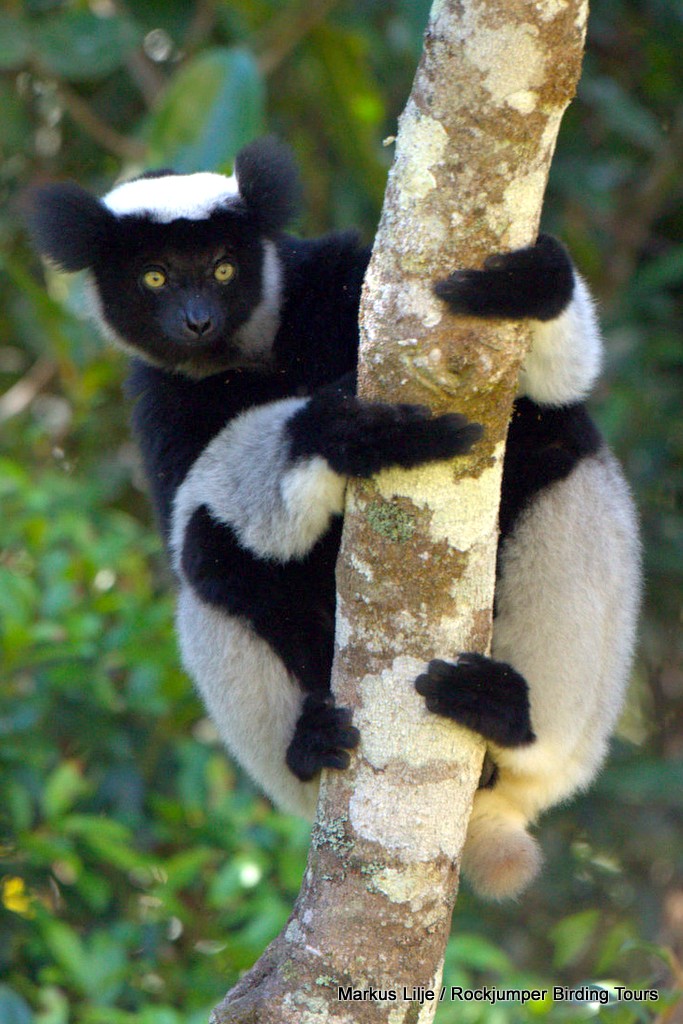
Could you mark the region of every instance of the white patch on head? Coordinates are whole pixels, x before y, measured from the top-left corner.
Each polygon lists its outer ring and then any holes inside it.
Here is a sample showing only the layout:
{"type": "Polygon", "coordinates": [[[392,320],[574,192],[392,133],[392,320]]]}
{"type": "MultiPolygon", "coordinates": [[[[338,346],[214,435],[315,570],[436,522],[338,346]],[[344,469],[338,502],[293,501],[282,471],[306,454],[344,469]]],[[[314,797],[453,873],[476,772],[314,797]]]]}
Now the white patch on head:
{"type": "Polygon", "coordinates": [[[216,436],[196,460],[176,495],[173,514],[172,547],[178,572],[186,527],[194,510],[203,504],[207,505],[213,516],[233,529],[241,545],[259,557],[285,562],[305,555],[328,529],[332,516],[342,512],[346,479],[331,470],[325,460],[318,456],[292,461],[286,427],[288,420],[309,400],[292,398],[251,409],[237,417],[216,436]]]}
{"type": "Polygon", "coordinates": [[[584,281],[575,272],[575,290],[570,303],[560,316],[548,322],[532,321],[532,338],[530,350],[525,358],[520,372],[519,393],[541,404],[561,405],[582,400],[590,391],[600,371],[602,360],[602,339],[593,301],[584,281]]]}
{"type": "Polygon", "coordinates": [[[223,741],[233,756],[272,800],[284,810],[312,818],[316,808],[319,780],[303,783],[287,767],[285,757],[301,712],[304,695],[298,684],[287,672],[283,663],[266,641],[260,638],[245,621],[229,615],[199,599],[189,586],[183,584],[179,596],[177,614],[177,628],[184,667],[194,680],[223,741]]]}
{"type": "Polygon", "coordinates": [[[157,223],[170,223],[176,219],[207,220],[217,209],[235,202],[239,197],[238,183],[234,175],[230,177],[210,172],[200,172],[187,175],[163,175],[159,177],[137,179],[120,184],[103,197],[102,202],[116,216],[132,215],[146,217],[157,223]]]}

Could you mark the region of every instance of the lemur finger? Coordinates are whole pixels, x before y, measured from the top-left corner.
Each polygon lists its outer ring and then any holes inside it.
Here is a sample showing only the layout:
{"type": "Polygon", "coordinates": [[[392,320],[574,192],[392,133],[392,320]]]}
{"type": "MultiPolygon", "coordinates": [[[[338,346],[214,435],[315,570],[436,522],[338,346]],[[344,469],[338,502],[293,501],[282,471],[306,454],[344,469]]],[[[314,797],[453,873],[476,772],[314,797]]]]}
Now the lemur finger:
{"type": "Polygon", "coordinates": [[[344,770],[348,768],[350,763],[350,755],[344,750],[329,749],[319,754],[317,760],[317,766],[316,770],[323,768],[331,768],[340,770],[344,770]]]}
{"type": "Polygon", "coordinates": [[[454,663],[445,661],[441,659],[434,659],[429,662],[427,672],[418,676],[415,682],[415,686],[419,693],[425,696],[438,693],[444,684],[453,678],[455,674],[455,667],[454,663]]]}
{"type": "Polygon", "coordinates": [[[317,732],[310,735],[310,747],[312,751],[320,752],[332,748],[353,749],[358,746],[360,739],[360,731],[355,727],[350,725],[346,726],[339,726],[335,723],[331,727],[322,728],[317,732]]]}

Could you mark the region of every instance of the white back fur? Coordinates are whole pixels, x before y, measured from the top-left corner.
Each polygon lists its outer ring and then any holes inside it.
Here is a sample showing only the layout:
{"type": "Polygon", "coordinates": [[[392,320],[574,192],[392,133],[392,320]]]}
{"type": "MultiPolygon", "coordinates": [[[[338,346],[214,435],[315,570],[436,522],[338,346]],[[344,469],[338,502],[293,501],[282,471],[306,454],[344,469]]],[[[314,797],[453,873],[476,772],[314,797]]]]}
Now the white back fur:
{"type": "Polygon", "coordinates": [[[239,195],[238,183],[234,175],[230,177],[210,172],[200,172],[187,175],[173,174],[150,178],[140,178],[120,184],[103,197],[102,202],[116,216],[134,215],[147,217],[154,222],[169,223],[177,219],[201,220],[208,219],[217,208],[235,201],[239,195]]]}
{"type": "Polygon", "coordinates": [[[590,391],[601,370],[603,344],[593,300],[583,279],[575,271],[575,286],[572,300],[564,312],[555,319],[547,322],[533,321],[531,346],[522,365],[518,393],[539,403],[558,406],[583,400],[590,391]]]}

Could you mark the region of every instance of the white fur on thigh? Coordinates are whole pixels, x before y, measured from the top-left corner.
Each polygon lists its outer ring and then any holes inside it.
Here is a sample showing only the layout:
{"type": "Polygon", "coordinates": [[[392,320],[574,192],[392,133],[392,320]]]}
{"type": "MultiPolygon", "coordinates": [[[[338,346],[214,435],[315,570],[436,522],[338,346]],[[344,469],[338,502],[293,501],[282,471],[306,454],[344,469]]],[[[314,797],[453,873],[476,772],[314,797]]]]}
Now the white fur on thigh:
{"type": "Polygon", "coordinates": [[[620,710],[631,663],[640,588],[640,561],[636,519],[632,501],[618,465],[607,450],[579,464],[570,476],[541,492],[523,515],[502,550],[492,651],[494,657],[511,664],[528,680],[532,723],[537,740],[526,748],[504,749],[490,745],[499,773],[493,788],[479,790],[475,795],[462,862],[463,871],[481,896],[495,899],[516,896],[534,877],[540,866],[540,850],[525,828],[539,813],[589,783],[600,767],[615,720],[620,710]]]}
{"type": "Polygon", "coordinates": [[[493,751],[501,773],[496,788],[499,797],[506,795],[527,820],[590,781],[598,771],[623,700],[632,660],[640,590],[640,560],[636,518],[632,500],[616,460],[606,449],[581,462],[569,477],[542,491],[521,518],[502,551],[492,656],[515,666],[529,684],[532,725],[538,739],[528,747],[493,751]]]}
{"type": "Polygon", "coordinates": [[[285,763],[286,750],[292,738],[303,702],[303,693],[269,645],[254,633],[247,623],[205,603],[188,586],[183,585],[180,590],[177,613],[177,625],[183,664],[195,682],[221,737],[233,756],[272,800],[283,810],[312,818],[315,812],[319,784],[317,780],[303,783],[294,776],[285,763]]]}

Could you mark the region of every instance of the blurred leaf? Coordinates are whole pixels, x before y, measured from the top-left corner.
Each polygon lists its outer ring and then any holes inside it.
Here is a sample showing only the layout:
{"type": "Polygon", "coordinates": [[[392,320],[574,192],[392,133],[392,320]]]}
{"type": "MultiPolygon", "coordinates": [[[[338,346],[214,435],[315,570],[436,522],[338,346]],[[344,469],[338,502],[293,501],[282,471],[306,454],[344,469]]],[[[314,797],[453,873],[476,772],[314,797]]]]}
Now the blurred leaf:
{"type": "Polygon", "coordinates": [[[141,39],[140,32],[131,20],[118,16],[98,17],[87,11],[74,10],[47,16],[35,25],[33,39],[37,60],[47,72],[72,81],[79,81],[107,76],[119,67],[130,53],[139,45],[141,39]]]}
{"type": "MultiPolygon", "coordinates": [[[[633,951],[646,953],[651,956],[664,963],[672,976],[676,976],[680,968],[678,964],[676,954],[670,949],[658,943],[649,942],[639,939],[628,938],[624,942],[622,948],[622,953],[628,953],[633,951]]],[[[683,991],[679,996],[683,999],[683,991]]]]}
{"type": "Polygon", "coordinates": [[[21,785],[17,780],[9,779],[1,790],[4,804],[3,811],[4,820],[9,822],[16,833],[21,833],[30,828],[33,817],[33,803],[25,785],[21,785]]]}
{"type": "Polygon", "coordinates": [[[484,972],[497,972],[504,973],[512,968],[509,959],[503,951],[484,937],[474,934],[454,934],[449,941],[448,956],[451,961],[467,968],[472,968],[484,972]]]}
{"type": "Polygon", "coordinates": [[[264,130],[264,87],[254,56],[244,48],[212,48],[190,61],[176,75],[149,119],[147,130],[151,163],[172,164],[176,170],[187,173],[199,170],[230,171],[236,154],[241,147],[264,130]]]}
{"type": "Polygon", "coordinates": [[[566,917],[552,928],[550,935],[554,945],[554,953],[553,962],[556,968],[562,969],[576,962],[586,951],[595,934],[600,918],[600,912],[594,909],[590,909],[566,917]]]}
{"type": "Polygon", "coordinates": [[[43,794],[43,806],[45,814],[48,820],[60,817],[85,793],[89,790],[89,784],[84,778],[80,766],[74,761],[63,761],[52,773],[47,780],[43,794]]]}
{"type": "Polygon", "coordinates": [[[39,995],[40,1009],[37,1024],[69,1024],[69,1001],[66,994],[55,986],[50,985],[41,987],[39,995]]]}
{"type": "Polygon", "coordinates": [[[72,814],[62,820],[61,825],[64,832],[69,835],[88,837],[94,836],[99,841],[118,843],[125,843],[131,840],[132,836],[131,830],[118,820],[98,815],[72,814]]]}
{"type": "Polygon", "coordinates": [[[599,778],[596,784],[599,793],[611,799],[616,799],[627,805],[651,805],[657,803],[675,808],[683,807],[683,759],[662,762],[640,758],[636,763],[608,768],[599,778]]]}
{"type": "Polygon", "coordinates": [[[16,287],[31,300],[31,315],[42,338],[49,343],[45,346],[53,357],[64,359],[75,359],[78,365],[83,359],[85,349],[91,353],[94,344],[91,330],[83,331],[83,324],[79,324],[63,305],[54,299],[17,260],[3,258],[0,253],[0,264],[7,273],[16,287]],[[83,344],[82,339],[84,332],[90,341],[83,344]]]}
{"type": "Polygon", "coordinates": [[[616,971],[632,937],[632,928],[628,923],[617,922],[601,940],[600,947],[594,966],[595,971],[597,975],[604,975],[616,971]]]}
{"type": "Polygon", "coordinates": [[[135,4],[128,7],[129,13],[134,13],[136,21],[142,31],[146,33],[151,30],[161,29],[170,35],[177,44],[182,46],[185,34],[196,10],[195,4],[186,0],[166,0],[162,3],[157,0],[135,0],[135,4]]]}
{"type": "Polygon", "coordinates": [[[30,32],[28,24],[24,20],[5,12],[0,12],[0,70],[4,71],[19,68],[27,60],[30,50],[30,32]]]}
{"type": "Polygon", "coordinates": [[[400,41],[410,49],[416,62],[420,59],[422,49],[424,32],[426,27],[431,6],[430,0],[399,0],[398,6],[401,12],[401,18],[394,18],[394,23],[391,27],[394,32],[400,32],[400,41]]]}
{"type": "Polygon", "coordinates": [[[123,871],[129,871],[148,867],[150,863],[149,856],[139,851],[131,844],[115,840],[105,834],[93,833],[88,834],[83,837],[89,848],[103,864],[107,864],[123,871]]]}
{"type": "Polygon", "coordinates": [[[106,1003],[112,1000],[120,986],[120,980],[125,963],[125,950],[114,937],[102,930],[95,932],[87,943],[83,942],[74,930],[61,921],[45,919],[42,926],[45,939],[70,981],[83,993],[96,1003],[106,1003]]]}
{"type": "Polygon", "coordinates": [[[651,292],[656,292],[662,289],[678,286],[683,282],[683,245],[671,246],[663,255],[650,260],[633,276],[632,291],[635,295],[651,292]]]}
{"type": "Polygon", "coordinates": [[[595,76],[591,78],[584,77],[579,87],[582,97],[598,107],[606,125],[618,135],[649,151],[654,150],[661,144],[664,137],[661,125],[648,108],[639,102],[634,95],[629,93],[613,78],[595,76]]]}
{"type": "Polygon", "coordinates": [[[177,890],[192,884],[200,878],[203,870],[215,857],[214,852],[207,848],[197,847],[196,849],[184,851],[164,861],[163,869],[167,879],[166,883],[171,890],[177,890]]]}
{"type": "MultiPolygon", "coordinates": [[[[31,148],[33,133],[33,127],[23,103],[14,85],[0,80],[0,110],[2,118],[2,147],[5,154],[9,152],[22,152],[31,148]]],[[[3,31],[0,14],[0,63],[2,58],[3,31]]]]}
{"type": "Polygon", "coordinates": [[[324,103],[327,114],[325,129],[338,152],[343,153],[348,164],[364,190],[379,203],[384,193],[386,170],[379,157],[378,130],[384,114],[384,102],[376,83],[369,74],[365,56],[366,42],[362,35],[324,23],[318,26],[311,35],[316,71],[315,85],[319,95],[319,101],[324,103]]]}
{"type": "Polygon", "coordinates": [[[76,984],[81,991],[88,992],[88,967],[84,947],[75,930],[63,922],[45,918],[42,923],[43,936],[54,957],[66,973],[70,981],[76,984]]]}
{"type": "Polygon", "coordinates": [[[0,1021],[4,1024],[32,1024],[34,1018],[31,1009],[24,999],[7,985],[0,984],[0,1021]]]}

